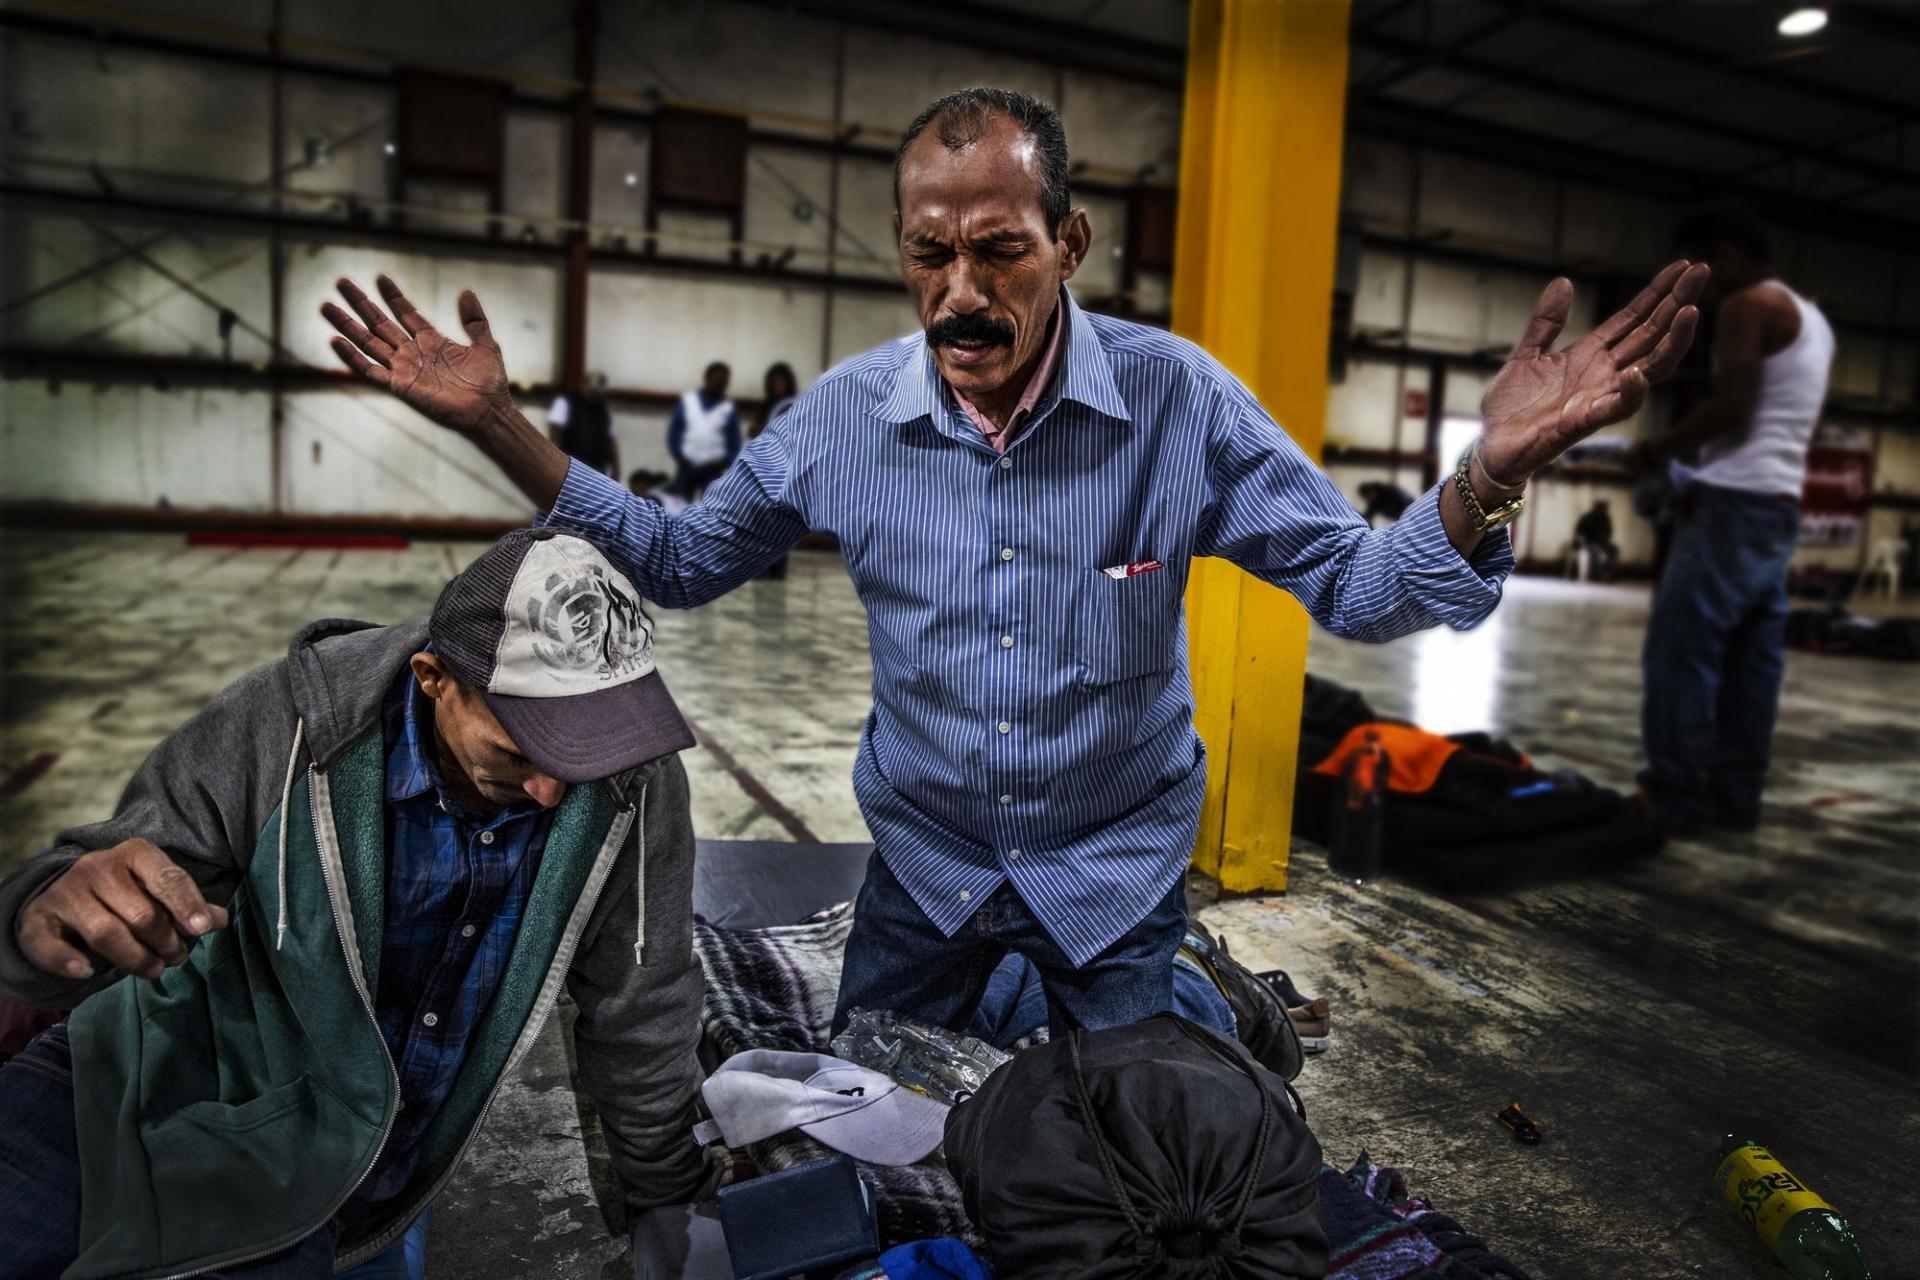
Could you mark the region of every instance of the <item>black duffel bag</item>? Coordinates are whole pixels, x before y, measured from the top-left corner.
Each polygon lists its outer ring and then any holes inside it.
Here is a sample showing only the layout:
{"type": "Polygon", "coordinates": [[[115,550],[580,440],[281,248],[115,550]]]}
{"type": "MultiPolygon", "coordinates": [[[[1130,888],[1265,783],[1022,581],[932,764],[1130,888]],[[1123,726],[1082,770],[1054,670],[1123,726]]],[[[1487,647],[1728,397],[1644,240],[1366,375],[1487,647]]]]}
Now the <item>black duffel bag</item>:
{"type": "Polygon", "coordinates": [[[1322,1155],[1286,1083],[1253,1060],[1242,1045],[1168,1013],[1137,1024],[1073,1035],[1023,1052],[989,1077],[975,1098],[954,1108],[945,1128],[945,1156],[997,1275],[1012,1278],[1066,1276],[1087,1280],[1323,1278],[1329,1261],[1317,1190],[1322,1155]]]}

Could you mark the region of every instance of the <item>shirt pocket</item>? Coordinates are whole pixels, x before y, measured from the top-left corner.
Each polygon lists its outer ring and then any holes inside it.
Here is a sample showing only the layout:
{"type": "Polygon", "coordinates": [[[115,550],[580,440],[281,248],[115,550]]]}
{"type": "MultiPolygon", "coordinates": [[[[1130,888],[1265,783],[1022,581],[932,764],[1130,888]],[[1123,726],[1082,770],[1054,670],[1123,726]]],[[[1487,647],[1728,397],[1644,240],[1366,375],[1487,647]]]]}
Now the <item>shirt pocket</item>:
{"type": "Polygon", "coordinates": [[[1177,574],[1163,568],[1116,580],[1098,569],[1089,569],[1075,594],[1072,661],[1081,684],[1098,687],[1165,674],[1173,665],[1181,603],[1180,580],[1177,574]]]}

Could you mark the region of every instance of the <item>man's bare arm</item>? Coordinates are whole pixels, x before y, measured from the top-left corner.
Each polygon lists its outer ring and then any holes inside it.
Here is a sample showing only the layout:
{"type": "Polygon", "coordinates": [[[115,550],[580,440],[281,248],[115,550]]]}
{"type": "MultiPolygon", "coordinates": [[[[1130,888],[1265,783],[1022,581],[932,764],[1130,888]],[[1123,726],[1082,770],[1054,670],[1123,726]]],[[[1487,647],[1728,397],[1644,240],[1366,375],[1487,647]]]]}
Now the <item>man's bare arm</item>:
{"type": "Polygon", "coordinates": [[[1764,346],[1771,301],[1751,290],[1729,297],[1720,310],[1714,337],[1712,394],[1692,410],[1665,436],[1640,443],[1629,457],[1629,465],[1639,470],[1677,458],[1689,458],[1703,445],[1722,438],[1742,438],[1750,428],[1759,397],[1765,359],[1764,346]]]}

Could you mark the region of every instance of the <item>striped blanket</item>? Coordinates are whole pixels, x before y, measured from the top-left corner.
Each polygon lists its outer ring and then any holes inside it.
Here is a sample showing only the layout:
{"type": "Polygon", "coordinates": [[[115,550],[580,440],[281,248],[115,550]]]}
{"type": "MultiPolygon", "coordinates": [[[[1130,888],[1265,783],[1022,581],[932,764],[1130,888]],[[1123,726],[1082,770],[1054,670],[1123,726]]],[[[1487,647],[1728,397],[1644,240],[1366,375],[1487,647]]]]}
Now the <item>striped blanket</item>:
{"type": "MultiPolygon", "coordinates": [[[[851,924],[851,904],[842,904],[796,926],[734,931],[696,921],[694,942],[706,976],[703,1028],[710,1049],[720,1060],[753,1047],[826,1053],[843,952],[851,924]]],[[[1323,1221],[1329,1237],[1330,1280],[1528,1280],[1524,1273],[1494,1254],[1452,1220],[1409,1193],[1398,1173],[1372,1163],[1364,1153],[1347,1173],[1323,1166],[1320,1176],[1323,1221]]],[[[959,1189],[937,1154],[920,1164],[903,1168],[863,1165],[862,1172],[876,1196],[882,1247],[942,1236],[955,1236],[977,1246],[980,1241],[963,1210],[959,1189]]],[[[823,1145],[795,1130],[755,1144],[749,1155],[760,1172],[778,1171],[831,1154],[823,1145]]]]}

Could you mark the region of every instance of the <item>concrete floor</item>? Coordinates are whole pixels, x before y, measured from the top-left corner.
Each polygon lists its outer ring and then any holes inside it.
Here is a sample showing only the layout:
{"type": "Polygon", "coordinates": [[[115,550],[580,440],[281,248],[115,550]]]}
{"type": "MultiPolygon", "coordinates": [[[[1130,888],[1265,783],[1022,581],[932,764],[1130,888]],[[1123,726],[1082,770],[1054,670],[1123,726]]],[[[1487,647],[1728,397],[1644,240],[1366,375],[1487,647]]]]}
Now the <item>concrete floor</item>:
{"type": "MultiPolygon", "coordinates": [[[[1336,1000],[1336,1042],[1300,1080],[1317,1136],[1336,1163],[1366,1149],[1539,1277],[1766,1277],[1780,1274],[1706,1185],[1714,1144],[1728,1130],[1758,1137],[1854,1220],[1880,1277],[1920,1275],[1912,1174],[1920,1157],[1920,671],[1894,665],[1795,654],[1791,656],[1766,827],[1756,836],[1691,840],[1614,879],[1453,901],[1388,882],[1357,890],[1332,882],[1316,849],[1298,850],[1291,893],[1213,902],[1204,915],[1250,964],[1290,968],[1302,987],[1336,1000]],[[1516,1145],[1490,1113],[1519,1100],[1548,1135],[1538,1148],[1516,1145]]],[[[404,552],[189,549],[175,536],[7,534],[0,552],[0,869],[68,824],[103,813],[150,744],[231,678],[278,653],[300,623],[330,614],[389,620],[426,609],[443,578],[479,547],[421,543],[404,552]]],[[[698,833],[709,838],[864,840],[847,773],[867,702],[869,672],[862,613],[837,560],[800,554],[785,583],[757,582],[707,609],[660,618],[661,666],[703,739],[688,757],[698,833]]],[[[1364,691],[1378,709],[1444,731],[1485,727],[1511,736],[1548,767],[1575,766],[1608,785],[1629,786],[1637,754],[1637,652],[1647,606],[1643,590],[1525,580],[1482,629],[1367,648],[1315,634],[1310,669],[1364,691]]],[[[597,1205],[604,1174],[579,1141],[592,1122],[569,1091],[566,1038],[551,1028],[436,1213],[431,1273],[446,1276],[618,1276],[630,1273],[597,1205]]]]}

